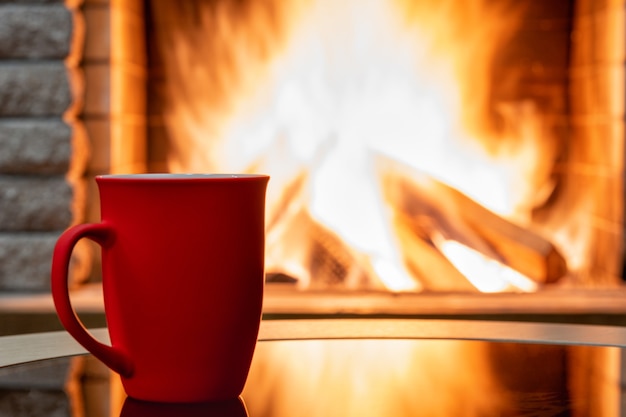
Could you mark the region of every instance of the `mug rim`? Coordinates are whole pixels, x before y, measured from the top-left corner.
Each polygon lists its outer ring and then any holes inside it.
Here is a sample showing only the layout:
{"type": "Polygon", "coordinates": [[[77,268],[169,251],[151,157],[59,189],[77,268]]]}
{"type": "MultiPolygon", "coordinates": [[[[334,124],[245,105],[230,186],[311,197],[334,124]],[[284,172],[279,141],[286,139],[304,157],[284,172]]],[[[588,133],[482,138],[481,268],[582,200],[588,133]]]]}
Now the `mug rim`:
{"type": "Polygon", "coordinates": [[[231,173],[140,173],[136,174],[104,174],[95,176],[97,180],[114,181],[153,181],[157,180],[162,181],[180,181],[217,180],[235,180],[258,179],[266,179],[270,176],[263,174],[231,173]]]}

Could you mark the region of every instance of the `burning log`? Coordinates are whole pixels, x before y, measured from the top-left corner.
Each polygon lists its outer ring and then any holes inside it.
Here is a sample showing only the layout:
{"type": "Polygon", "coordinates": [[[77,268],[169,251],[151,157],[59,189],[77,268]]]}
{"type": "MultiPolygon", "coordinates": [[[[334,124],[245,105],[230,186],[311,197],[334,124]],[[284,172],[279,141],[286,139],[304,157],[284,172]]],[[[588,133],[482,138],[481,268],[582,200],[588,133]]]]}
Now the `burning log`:
{"type": "Polygon", "coordinates": [[[399,214],[411,220],[410,222],[404,221],[405,225],[409,224],[413,234],[434,242],[437,236],[458,242],[504,264],[539,283],[554,283],[567,272],[566,261],[553,244],[533,231],[519,226],[490,211],[459,191],[416,170],[382,160],[380,165],[382,176],[382,187],[386,198],[399,214]]]}
{"type": "MultiPolygon", "coordinates": [[[[407,272],[416,285],[427,291],[490,291],[514,289],[527,291],[535,288],[537,283],[553,283],[566,273],[565,261],[556,248],[548,240],[497,215],[457,190],[419,172],[393,162],[380,167],[383,188],[386,199],[393,208],[393,221],[403,260],[403,273],[407,272]],[[465,269],[473,262],[478,262],[476,271],[465,269]]],[[[267,224],[267,272],[296,277],[300,286],[312,289],[332,288],[371,289],[383,288],[387,283],[385,279],[397,272],[392,267],[398,264],[376,264],[378,253],[363,252],[352,247],[340,236],[309,212],[308,177],[305,171],[296,176],[272,199],[271,212],[267,224]]]]}
{"type": "Polygon", "coordinates": [[[273,279],[290,281],[289,277],[295,278],[300,287],[317,290],[334,288],[351,289],[376,289],[382,287],[367,260],[352,249],[335,233],[313,218],[307,206],[307,176],[304,172],[295,177],[286,185],[272,207],[272,214],[267,221],[266,248],[269,255],[266,261],[266,268],[273,279]]]}
{"type": "Polygon", "coordinates": [[[383,289],[382,284],[371,267],[367,258],[354,251],[336,234],[315,220],[305,207],[301,207],[297,212],[289,213],[281,223],[274,223],[274,227],[268,231],[268,248],[272,255],[268,260],[267,265],[269,275],[272,279],[287,280],[291,277],[295,277],[300,287],[314,290],[341,289],[383,289]],[[282,242],[272,237],[278,235],[282,242]]]}
{"type": "Polygon", "coordinates": [[[508,221],[475,202],[458,191],[448,187],[448,191],[458,204],[462,204],[464,217],[470,224],[506,261],[508,265],[525,275],[541,283],[551,283],[555,282],[567,273],[567,267],[565,259],[552,243],[539,235],[508,221]]]}
{"type": "Polygon", "coordinates": [[[406,264],[411,273],[418,278],[426,291],[439,291],[452,292],[456,291],[469,292],[476,292],[477,290],[448,260],[429,240],[421,231],[420,226],[416,224],[414,219],[401,213],[396,213],[393,220],[400,242],[406,264]]]}

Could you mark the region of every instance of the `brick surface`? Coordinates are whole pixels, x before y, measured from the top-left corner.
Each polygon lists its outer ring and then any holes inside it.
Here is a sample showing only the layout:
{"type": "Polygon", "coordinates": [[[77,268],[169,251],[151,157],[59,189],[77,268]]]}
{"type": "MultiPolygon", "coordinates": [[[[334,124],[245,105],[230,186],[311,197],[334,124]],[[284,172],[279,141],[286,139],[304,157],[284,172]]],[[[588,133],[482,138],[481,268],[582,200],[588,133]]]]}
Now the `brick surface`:
{"type": "Polygon", "coordinates": [[[72,101],[72,97],[66,69],[62,60],[57,62],[9,62],[0,64],[0,116],[62,116],[72,101]]]}
{"type": "Polygon", "coordinates": [[[65,174],[68,169],[72,152],[71,139],[72,131],[70,127],[60,119],[20,119],[8,120],[0,120],[0,174],[65,174]]]}
{"type": "Polygon", "coordinates": [[[31,291],[36,292],[49,290],[51,260],[55,243],[60,233],[0,233],[0,291],[31,291]]]}
{"type": "Polygon", "coordinates": [[[85,61],[102,61],[109,60],[110,56],[110,11],[108,7],[103,7],[100,5],[91,5],[87,4],[83,9],[86,26],[84,49],[84,57],[85,61]]]}
{"type": "MultiPolygon", "coordinates": [[[[61,232],[55,232],[35,232],[31,233],[19,232],[12,233],[8,232],[0,233],[0,291],[11,292],[50,292],[50,273],[52,256],[55,244],[61,232]]],[[[93,261],[93,248],[86,239],[82,239],[74,249],[70,269],[70,276],[69,281],[71,286],[83,282],[88,278],[93,261]]]]}
{"type": "Polygon", "coordinates": [[[71,187],[66,181],[64,176],[15,176],[1,175],[0,180],[0,231],[45,231],[60,230],[69,226],[72,220],[71,203],[73,194],[71,187]]]}
{"type": "Polygon", "coordinates": [[[69,54],[72,31],[72,19],[70,11],[61,3],[45,5],[29,4],[0,4],[0,58],[6,59],[27,58],[54,58],[63,59],[69,54]]]}

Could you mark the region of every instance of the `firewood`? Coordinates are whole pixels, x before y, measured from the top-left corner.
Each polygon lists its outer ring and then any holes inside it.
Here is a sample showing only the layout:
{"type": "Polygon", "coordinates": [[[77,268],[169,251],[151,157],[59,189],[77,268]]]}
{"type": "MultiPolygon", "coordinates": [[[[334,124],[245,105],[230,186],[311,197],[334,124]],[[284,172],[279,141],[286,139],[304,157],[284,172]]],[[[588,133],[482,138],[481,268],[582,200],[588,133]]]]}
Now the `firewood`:
{"type": "Polygon", "coordinates": [[[422,233],[431,238],[433,233],[438,233],[447,239],[457,241],[493,259],[497,260],[539,283],[553,283],[567,273],[566,261],[555,246],[551,242],[532,230],[519,226],[489,210],[461,192],[415,169],[381,159],[380,166],[383,192],[388,202],[399,211],[421,225],[422,233]]]}
{"type": "Polygon", "coordinates": [[[400,242],[402,242],[401,248],[403,257],[408,269],[421,282],[424,291],[467,292],[476,292],[477,290],[448,260],[429,240],[421,231],[420,225],[416,224],[414,219],[401,213],[396,213],[393,220],[394,226],[400,242]]]}
{"type": "Polygon", "coordinates": [[[464,207],[463,215],[470,225],[506,259],[507,264],[527,276],[541,283],[551,283],[555,282],[567,273],[567,267],[565,259],[552,243],[540,235],[506,220],[470,199],[458,191],[448,187],[448,190],[455,200],[464,207]]]}
{"type": "Polygon", "coordinates": [[[377,289],[384,287],[363,255],[360,255],[331,230],[313,218],[306,204],[307,177],[305,172],[291,180],[271,202],[266,229],[266,270],[271,275],[278,274],[296,278],[299,287],[316,290],[335,288],[352,289],[362,288],[377,289]]]}

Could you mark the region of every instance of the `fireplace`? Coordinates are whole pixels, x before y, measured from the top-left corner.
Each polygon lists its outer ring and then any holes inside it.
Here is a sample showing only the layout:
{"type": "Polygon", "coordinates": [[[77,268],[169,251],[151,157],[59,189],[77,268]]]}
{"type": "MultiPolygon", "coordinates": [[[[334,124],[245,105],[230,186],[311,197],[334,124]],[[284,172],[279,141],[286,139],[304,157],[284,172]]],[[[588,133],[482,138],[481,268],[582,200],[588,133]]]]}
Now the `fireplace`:
{"type": "MultiPolygon", "coordinates": [[[[399,4],[407,21],[397,48],[363,48],[351,34],[336,44],[351,44],[358,64],[396,49],[402,57],[386,59],[385,65],[361,65],[368,70],[353,76],[341,54],[331,49],[336,64],[323,66],[321,74],[271,69],[278,64],[303,65],[281,57],[295,54],[288,41],[298,21],[311,29],[307,14],[323,14],[328,5],[320,1],[316,13],[307,2],[290,11],[271,3],[242,4],[238,10],[217,2],[200,2],[169,14],[164,25],[156,25],[160,8],[137,1],[122,5],[94,0],[70,5],[69,11],[47,5],[31,9],[6,7],[6,16],[51,13],[66,33],[72,22],[77,41],[52,52],[24,52],[24,44],[5,54],[16,57],[65,56],[71,82],[43,97],[27,119],[29,102],[22,90],[17,108],[6,108],[6,132],[45,131],[53,133],[47,160],[10,148],[13,160],[3,163],[6,242],[13,232],[28,232],[10,243],[47,247],[32,234],[59,230],[74,222],[98,220],[92,182],[86,210],[81,209],[82,181],[100,173],[182,170],[293,170],[298,176],[273,175],[274,182],[290,185],[273,193],[272,208],[289,203],[288,195],[323,190],[336,172],[313,182],[305,169],[279,159],[293,150],[275,152],[278,163],[271,169],[269,158],[250,152],[242,161],[232,162],[230,148],[247,149],[243,142],[221,147],[224,154],[206,152],[192,138],[188,147],[179,144],[198,123],[210,123],[237,139],[238,130],[218,121],[236,119],[231,113],[250,97],[250,112],[261,89],[218,101],[227,91],[244,89],[238,59],[257,66],[255,84],[275,87],[274,73],[285,72],[293,83],[279,87],[292,95],[278,95],[275,90],[265,91],[273,105],[291,113],[277,126],[263,127],[261,122],[276,115],[265,112],[250,118],[257,124],[241,137],[254,137],[255,130],[266,143],[289,135],[274,132],[319,133],[309,119],[322,121],[319,108],[310,117],[297,114],[307,102],[302,79],[315,83],[327,102],[335,93],[344,105],[335,105],[335,126],[321,121],[324,146],[317,150],[324,165],[352,166],[336,161],[337,137],[350,137],[336,126],[346,126],[357,138],[373,131],[381,138],[414,136],[397,126],[414,124],[432,127],[424,136],[443,139],[443,144],[415,153],[424,165],[413,166],[407,150],[378,143],[352,154],[371,159],[383,174],[375,181],[392,183],[380,194],[400,204],[386,221],[397,234],[408,234],[397,255],[425,292],[451,289],[445,274],[458,277],[460,272],[443,247],[447,240],[463,240],[468,248],[530,274],[533,289],[619,287],[622,265],[623,99],[623,4],[563,0],[557,3],[485,1],[476,9],[462,11],[465,19],[448,40],[435,31],[420,54],[438,57],[455,36],[463,40],[471,20],[486,21],[480,13],[502,16],[507,30],[479,61],[470,38],[450,66],[440,65],[425,83],[416,83],[396,61],[406,60],[406,37],[419,17],[426,14],[431,25],[455,8],[441,5],[433,10],[420,10],[420,3],[399,4]],[[235,53],[214,40],[181,60],[201,75],[183,74],[167,53],[189,50],[212,17],[221,37],[229,31],[241,44],[249,35],[254,52],[235,53]],[[199,77],[212,77],[216,93],[206,102],[173,105],[165,79],[182,75],[192,83],[199,77]],[[452,79],[465,71],[485,78],[458,89],[451,99],[442,93],[436,77],[452,79]],[[458,134],[439,122],[445,117],[432,112],[443,102],[451,103],[454,125],[466,125],[470,133],[458,134]],[[206,105],[209,117],[198,117],[190,124],[170,123],[171,115],[206,105]],[[226,70],[207,69],[199,52],[224,58],[226,70]],[[414,113],[433,117],[414,122],[391,105],[404,102],[414,113]],[[42,186],[56,187],[54,205],[36,198],[42,186]],[[74,194],[57,184],[60,171],[68,168],[74,194]],[[437,159],[453,141],[459,142],[461,150],[442,160],[437,159]],[[515,168],[530,170],[528,183],[519,183],[515,168]],[[511,248],[530,249],[530,258],[510,255],[511,248]],[[158,31],[174,33],[182,47],[171,49],[172,40],[158,31]],[[376,80],[382,74],[397,75],[398,83],[376,80]],[[482,194],[483,190],[501,192],[493,202],[482,194]],[[464,177],[479,177],[479,186],[472,189],[464,177]],[[367,93],[364,97],[347,97],[350,88],[367,93]],[[357,115],[340,119],[347,108],[357,108],[357,115]],[[66,161],[71,137],[75,160],[66,161]],[[421,262],[411,261],[406,252],[420,253],[421,262]],[[432,277],[420,263],[436,269],[438,279],[432,277]],[[446,223],[434,233],[426,223],[446,223]],[[38,211],[47,219],[34,222],[31,214],[38,211]],[[546,158],[516,160],[542,152],[546,158]],[[436,169],[447,166],[458,179],[436,169]],[[532,198],[511,197],[512,189],[532,198]],[[410,178],[428,177],[426,186],[410,178]],[[412,104],[410,95],[427,94],[412,104]],[[73,204],[72,213],[56,207],[73,204]],[[388,169],[388,161],[397,162],[400,168],[388,169]],[[424,205],[432,212],[410,211],[424,205]],[[370,110],[364,103],[384,103],[370,110]],[[526,259],[540,263],[527,269],[526,259]],[[382,99],[369,99],[382,89],[382,99]],[[469,97],[479,105],[464,106],[469,97]],[[66,105],[65,113],[50,109],[66,105]],[[458,230],[472,227],[470,234],[458,230]],[[435,89],[440,96],[427,96],[435,89]],[[371,129],[365,122],[375,119],[371,129]]],[[[345,240],[358,241],[356,233],[331,230],[343,220],[323,217],[325,203],[315,203],[318,207],[295,215],[309,233],[318,232],[319,237],[301,263],[340,272],[320,280],[323,288],[354,279],[355,285],[383,280],[370,256],[361,271],[352,272],[345,262],[367,258],[368,250],[346,247],[345,240]]],[[[302,269],[278,264],[274,279],[312,281],[302,269]]],[[[26,68],[56,81],[58,67],[49,64],[26,68]]],[[[371,1],[359,11],[376,14],[382,2],[371,1]]],[[[334,12],[339,21],[351,15],[341,8],[334,12]]],[[[458,278],[454,283],[473,291],[477,288],[458,278]]],[[[192,87],[174,84],[184,98],[192,87]]],[[[473,37],[489,37],[493,24],[473,37]]],[[[31,288],[27,282],[7,289],[14,291],[31,288]]],[[[343,188],[339,206],[354,203],[342,196],[343,188]]],[[[364,29],[350,21],[352,33],[364,29]]],[[[305,68],[310,67],[312,53],[305,57],[305,68]]],[[[16,66],[5,69],[16,78],[16,66]]],[[[45,283],[35,283],[37,292],[45,288],[45,283]]]]}
{"type": "MultiPolygon", "coordinates": [[[[459,54],[448,67],[430,68],[426,84],[416,84],[408,68],[396,67],[397,62],[415,63],[405,55],[406,32],[389,34],[382,2],[344,2],[342,7],[324,1],[292,3],[293,11],[276,2],[225,2],[197,0],[168,10],[168,2],[85,3],[86,23],[107,16],[111,35],[110,62],[87,54],[84,68],[97,88],[85,90],[92,106],[83,113],[93,146],[90,175],[106,172],[264,170],[271,168],[272,182],[286,186],[270,195],[271,212],[291,214],[267,235],[309,240],[304,250],[275,249],[293,262],[270,259],[265,319],[289,317],[457,317],[490,319],[623,322],[621,274],[623,238],[624,44],[624,2],[600,4],[592,1],[485,1],[475,8],[448,1],[429,11],[419,2],[401,2],[409,34],[421,15],[430,16],[425,24],[435,26],[454,10],[461,13],[451,37],[464,47],[454,47],[436,28],[422,54],[438,56],[447,47],[459,54]],[[262,157],[254,151],[303,134],[331,168],[335,163],[363,176],[362,165],[353,166],[335,158],[344,148],[336,139],[382,131],[386,141],[375,143],[377,181],[388,185],[383,197],[401,202],[388,223],[403,236],[391,267],[378,269],[354,231],[332,230],[346,218],[325,218],[316,210],[301,210],[301,196],[317,186],[332,186],[335,171],[318,183],[310,179],[313,174],[295,163],[301,156],[307,169],[319,162],[301,149],[280,148],[262,157]],[[497,257],[472,239],[475,233],[509,261],[503,263],[517,272],[538,259],[527,278],[496,287],[507,292],[483,293],[444,249],[447,241],[463,240],[468,247],[492,260],[497,257]],[[419,153],[423,165],[415,166],[405,157],[412,149],[389,149],[390,134],[408,135],[398,126],[415,122],[394,105],[404,100],[412,110],[426,114],[417,124],[434,123],[429,134],[444,140],[444,146],[419,153]],[[436,124],[443,117],[430,110],[457,100],[462,104],[452,120],[473,132],[451,141],[462,150],[438,160],[454,129],[436,124]],[[454,97],[428,96],[415,104],[408,93],[440,91],[439,77],[456,80],[466,70],[472,78],[454,97]],[[330,12],[323,35],[349,34],[336,42],[311,38],[316,26],[310,18],[330,12]],[[442,166],[476,169],[481,188],[464,182],[472,175],[450,177],[436,168],[442,166]],[[520,190],[512,206],[481,194],[482,190],[520,190]],[[393,35],[400,45],[363,47],[350,36],[363,31],[368,41],[380,42],[393,35]],[[380,270],[397,271],[401,264],[411,278],[389,285],[380,270]],[[346,6],[370,16],[375,29],[359,26],[346,6]],[[320,44],[331,47],[331,63],[313,65],[320,44]],[[483,51],[476,48],[493,38],[500,25],[505,29],[497,43],[483,51]],[[291,49],[289,38],[298,32],[308,47],[291,49]],[[447,225],[452,234],[427,232],[434,221],[447,225]],[[529,249],[530,256],[510,256],[509,248],[529,249]],[[339,119],[352,106],[362,111],[351,119],[339,119]],[[372,72],[355,73],[348,57],[372,72]],[[521,182],[510,167],[531,173],[521,182]],[[357,49],[344,54],[333,49],[345,44],[357,49]],[[325,112],[335,117],[335,125],[319,120],[325,112]],[[221,133],[234,139],[229,145],[217,143],[221,133]],[[335,96],[347,104],[326,108],[335,96]],[[391,121],[366,125],[382,114],[391,121]],[[108,83],[98,83],[97,72],[108,74],[108,83]],[[398,85],[377,76],[395,74],[398,85]],[[414,206],[431,208],[428,213],[410,211],[414,206]],[[285,73],[292,84],[272,78],[285,73]],[[262,143],[247,143],[246,137],[259,137],[262,143]],[[467,217],[460,223],[449,211],[467,217]],[[473,231],[459,238],[459,228],[473,231]],[[230,159],[241,152],[247,156],[240,160],[230,159]],[[386,65],[372,65],[371,56],[386,65]],[[361,90],[364,96],[344,96],[361,90]],[[475,32],[469,25],[486,26],[475,32]],[[382,90],[382,97],[367,95],[382,90]]],[[[452,362],[472,358],[492,364],[518,354],[544,358],[539,378],[556,391],[598,390],[600,399],[587,414],[612,415],[621,399],[621,351],[537,347],[520,352],[503,345],[494,351],[474,344],[466,347],[436,346],[434,351],[449,352],[435,360],[452,362]]],[[[349,345],[323,352],[311,345],[306,348],[306,359],[323,367],[348,355],[349,345]]],[[[359,359],[370,360],[370,355],[412,354],[414,348],[374,346],[359,359]]],[[[286,351],[277,358],[263,351],[269,364],[297,362],[302,356],[286,351]]],[[[361,158],[373,149],[356,149],[361,158]]],[[[87,217],[97,221],[95,209],[87,217]]],[[[349,207],[360,214],[361,205],[349,207]]]]}
{"type": "MultiPolygon", "coordinates": [[[[292,11],[273,1],[232,3],[206,0],[189,1],[173,10],[162,10],[167,2],[86,0],[82,5],[73,5],[77,23],[85,22],[84,54],[66,65],[76,65],[84,74],[84,95],[79,117],[71,118],[75,132],[83,129],[91,147],[89,162],[74,164],[73,180],[79,167],[89,187],[86,212],[74,220],[98,221],[92,178],[95,174],[156,171],[272,170],[272,183],[287,185],[269,199],[275,214],[280,206],[293,215],[273,230],[277,237],[300,231],[309,241],[306,252],[277,249],[297,262],[271,259],[265,317],[447,317],[610,321],[623,325],[623,289],[621,285],[623,236],[624,49],[625,5],[623,1],[562,0],[484,1],[470,7],[461,2],[444,2],[428,11],[420,2],[398,2],[405,15],[406,32],[389,34],[383,2],[343,2],[375,19],[366,26],[339,24],[353,14],[326,1],[294,2],[292,11]],[[386,188],[383,197],[401,202],[388,223],[403,236],[390,268],[376,268],[366,246],[354,248],[344,242],[361,242],[358,233],[332,230],[346,218],[329,218],[300,207],[301,200],[287,199],[333,182],[334,171],[317,184],[295,164],[300,153],[278,152],[261,157],[252,150],[281,140],[289,145],[292,132],[316,143],[315,133],[327,141],[316,149],[331,168],[344,148],[334,139],[382,131],[386,141],[375,142],[377,181],[395,186],[386,188]],[[468,248],[517,271],[538,258],[530,277],[495,288],[505,293],[481,293],[444,248],[449,241],[462,240],[468,248]],[[441,49],[450,48],[459,54],[449,66],[429,68],[427,83],[417,85],[410,70],[417,64],[403,53],[416,47],[404,43],[421,16],[430,16],[424,24],[434,26],[452,11],[462,13],[449,40],[435,30],[422,54],[441,58],[441,49]],[[458,154],[442,152],[450,143],[419,153],[423,165],[412,166],[407,149],[387,149],[392,133],[408,135],[397,126],[415,123],[394,105],[403,101],[425,115],[418,124],[433,122],[431,135],[462,145],[458,154]],[[325,35],[349,33],[332,47],[348,44],[357,49],[346,55],[331,49],[332,64],[321,65],[323,77],[310,65],[319,45],[309,37],[316,27],[309,19],[333,10],[325,35]],[[428,96],[415,104],[408,93],[440,90],[440,77],[454,80],[466,69],[472,77],[455,96],[428,96]],[[471,129],[459,139],[432,109],[451,102],[455,123],[471,129]],[[437,166],[475,168],[481,188],[465,182],[471,175],[450,177],[437,166]],[[398,35],[392,47],[364,47],[349,36],[361,30],[374,43],[398,35]],[[508,207],[505,199],[491,201],[481,191],[519,189],[520,193],[508,207]],[[228,146],[205,146],[201,140],[218,136],[215,132],[225,132],[236,140],[228,146]],[[274,74],[293,75],[293,84],[279,86],[292,95],[276,96],[274,74]],[[326,108],[334,93],[353,93],[363,88],[365,96],[338,96],[347,105],[326,108]],[[285,113],[255,112],[262,93],[274,98],[269,107],[285,113]],[[399,284],[386,284],[384,270],[397,271],[400,264],[405,270],[399,284]],[[348,57],[372,70],[353,79],[348,57]],[[313,44],[290,50],[289,38],[295,32],[313,44]],[[496,44],[481,53],[477,47],[492,39],[501,24],[505,31],[496,44]],[[253,52],[224,48],[232,39],[255,46],[253,52]],[[523,170],[531,166],[531,181],[520,184],[511,167],[523,170]],[[252,131],[237,130],[222,120],[247,121],[251,121],[252,131]],[[290,72],[272,67],[276,62],[302,70],[296,55],[310,72],[290,72]],[[508,248],[530,249],[530,258],[510,256],[508,248]],[[338,118],[350,106],[361,110],[352,120],[338,118]],[[244,139],[262,131],[264,144],[248,144],[244,139]],[[202,92],[201,98],[172,103],[172,97],[186,97],[193,92],[202,92]],[[433,220],[448,225],[447,234],[429,229],[433,220]],[[331,113],[338,124],[319,122],[322,113],[331,113]],[[250,149],[245,159],[233,162],[229,156],[250,149]],[[268,127],[263,123],[277,116],[283,125],[268,127]],[[390,121],[366,126],[383,113],[390,121]],[[376,78],[395,73],[398,84],[376,78]],[[186,125],[170,121],[175,114],[188,119],[186,125]],[[317,104],[312,114],[298,112],[311,103],[317,104]],[[431,208],[428,213],[410,211],[414,206],[431,208]],[[462,48],[450,46],[450,39],[464,41],[462,48]],[[447,210],[469,217],[461,222],[447,210]],[[371,67],[371,56],[386,65],[371,67]],[[367,94],[383,90],[382,99],[367,94]],[[556,264],[549,262],[551,253],[557,253],[556,264]],[[294,23],[303,23],[304,32],[299,32],[294,23]],[[481,31],[472,30],[469,23],[481,26],[481,31]],[[183,53],[182,62],[172,57],[183,53]],[[383,106],[369,108],[371,101],[383,106]],[[407,61],[406,69],[395,65],[407,61]]],[[[610,375],[621,365],[621,352],[532,348],[524,354],[544,356],[554,365],[545,371],[559,376],[552,382],[557,389],[604,391],[607,403],[620,398],[620,386],[610,375]]],[[[520,353],[505,350],[499,352],[470,348],[468,356],[500,358],[520,353]]],[[[362,164],[353,166],[338,163],[361,175],[362,164]]],[[[85,160],[87,154],[75,147],[75,157],[85,160]]],[[[306,154],[307,168],[318,161],[306,154]]],[[[311,347],[311,360],[321,360],[311,347]]],[[[357,149],[359,157],[373,149],[357,149]]],[[[335,359],[346,353],[326,353],[335,359]]],[[[100,279],[94,271],[91,282],[100,279]]]]}
{"type": "Polygon", "coordinates": [[[193,2],[184,7],[147,2],[147,110],[146,169],[160,171],[264,171],[273,176],[268,199],[268,271],[281,279],[295,278],[301,287],[440,291],[465,289],[531,291],[543,285],[609,287],[618,283],[622,265],[622,160],[623,124],[623,47],[620,42],[623,4],[601,7],[592,2],[485,1],[464,7],[451,0],[435,7],[418,2],[371,1],[340,6],[321,1],[282,6],[274,2],[193,2]],[[494,262],[506,266],[491,283],[476,283],[487,276],[494,262]],[[476,273],[462,262],[485,263],[476,273]],[[523,277],[501,278],[512,272],[522,272],[523,277]]]}

